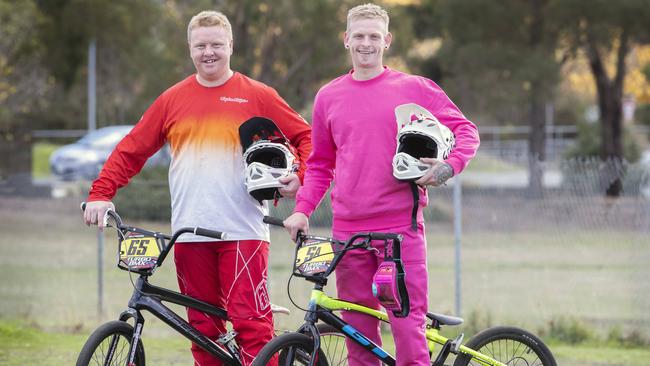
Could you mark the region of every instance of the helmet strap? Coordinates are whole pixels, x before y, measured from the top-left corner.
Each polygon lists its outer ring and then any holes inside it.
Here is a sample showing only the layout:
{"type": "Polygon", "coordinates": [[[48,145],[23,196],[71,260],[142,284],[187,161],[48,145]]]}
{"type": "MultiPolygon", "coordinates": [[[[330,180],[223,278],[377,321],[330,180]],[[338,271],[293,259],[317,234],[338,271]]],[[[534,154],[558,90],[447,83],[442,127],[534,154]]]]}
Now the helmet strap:
{"type": "Polygon", "coordinates": [[[417,232],[417,216],[419,201],[419,190],[418,185],[414,182],[409,182],[410,185],[413,198],[413,206],[411,218],[411,228],[412,230],[417,232]]]}

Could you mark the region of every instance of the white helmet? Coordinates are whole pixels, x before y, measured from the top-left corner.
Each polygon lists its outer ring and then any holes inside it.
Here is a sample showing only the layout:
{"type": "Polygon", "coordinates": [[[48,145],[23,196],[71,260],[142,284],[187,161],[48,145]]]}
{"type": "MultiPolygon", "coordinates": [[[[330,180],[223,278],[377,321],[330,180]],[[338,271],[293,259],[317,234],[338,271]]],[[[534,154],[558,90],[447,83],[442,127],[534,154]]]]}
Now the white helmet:
{"type": "Polygon", "coordinates": [[[297,171],[298,163],[294,149],[289,144],[286,138],[272,121],[262,117],[253,117],[241,125],[239,129],[242,146],[244,150],[243,158],[246,165],[245,176],[245,183],[248,193],[259,201],[276,199],[280,197],[278,189],[284,185],[277,180],[281,177],[297,171]]]}
{"type": "Polygon", "coordinates": [[[245,183],[248,191],[253,197],[259,201],[273,199],[279,197],[278,188],[285,186],[277,179],[296,171],[297,166],[295,157],[288,147],[281,143],[271,142],[267,140],[260,140],[249,147],[244,153],[244,160],[246,164],[245,183]]]}
{"type": "Polygon", "coordinates": [[[394,177],[403,181],[412,181],[421,178],[431,166],[423,163],[418,160],[423,157],[434,158],[441,161],[447,159],[455,143],[455,138],[452,132],[435,118],[428,110],[416,104],[399,105],[395,110],[396,119],[398,124],[397,147],[392,164],[394,177]]]}

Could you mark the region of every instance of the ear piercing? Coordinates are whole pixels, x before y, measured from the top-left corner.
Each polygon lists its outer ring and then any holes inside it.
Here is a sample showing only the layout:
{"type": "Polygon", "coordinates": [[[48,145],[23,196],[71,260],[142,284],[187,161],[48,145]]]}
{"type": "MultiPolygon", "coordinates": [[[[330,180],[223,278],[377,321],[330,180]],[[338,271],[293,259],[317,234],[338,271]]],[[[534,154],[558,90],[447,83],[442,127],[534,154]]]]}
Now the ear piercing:
{"type": "Polygon", "coordinates": [[[349,49],[350,46],[347,44],[345,44],[345,48],[348,49],[349,49]]]}

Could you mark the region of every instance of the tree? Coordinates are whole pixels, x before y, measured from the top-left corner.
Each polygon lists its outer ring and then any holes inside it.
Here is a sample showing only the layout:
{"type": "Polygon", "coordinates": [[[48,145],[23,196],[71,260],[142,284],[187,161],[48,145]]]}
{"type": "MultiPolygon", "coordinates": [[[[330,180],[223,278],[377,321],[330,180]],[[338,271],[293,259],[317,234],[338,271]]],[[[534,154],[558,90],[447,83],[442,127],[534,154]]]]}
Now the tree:
{"type": "MultiPolygon", "coordinates": [[[[565,26],[565,33],[568,47],[582,50],[587,56],[596,87],[598,105],[600,112],[601,134],[600,156],[602,160],[620,166],[623,161],[623,144],[622,103],[625,77],[627,72],[626,58],[635,45],[648,44],[650,40],[650,0],[626,0],[617,2],[598,0],[586,2],[578,0],[567,0],[562,3],[561,21],[565,26]],[[611,63],[607,59],[609,55],[614,55],[611,63]],[[610,71],[609,65],[614,65],[610,71]]],[[[617,174],[611,181],[606,191],[606,196],[615,197],[621,195],[623,169],[617,169],[617,174]]]]}
{"type": "Polygon", "coordinates": [[[0,154],[6,157],[12,155],[12,159],[3,159],[0,163],[0,179],[11,178],[18,187],[29,183],[31,168],[31,134],[32,122],[28,117],[41,107],[44,102],[41,98],[48,91],[47,73],[38,61],[38,56],[41,52],[41,45],[35,37],[34,26],[38,26],[42,20],[33,1],[16,2],[5,0],[0,0],[0,55],[0,125],[0,154]]]}
{"type": "Polygon", "coordinates": [[[551,15],[553,0],[508,0],[493,2],[478,0],[438,0],[428,2],[428,6],[437,13],[438,31],[444,40],[439,57],[446,72],[444,83],[453,86],[449,89],[459,94],[462,102],[469,106],[468,110],[480,111],[486,119],[493,119],[498,124],[518,124],[520,120],[527,120],[530,127],[529,144],[529,192],[532,197],[541,197],[543,173],[541,163],[546,159],[545,146],[545,103],[551,99],[559,78],[559,71],[562,60],[556,58],[554,51],[558,40],[556,30],[548,19],[551,15]]]}

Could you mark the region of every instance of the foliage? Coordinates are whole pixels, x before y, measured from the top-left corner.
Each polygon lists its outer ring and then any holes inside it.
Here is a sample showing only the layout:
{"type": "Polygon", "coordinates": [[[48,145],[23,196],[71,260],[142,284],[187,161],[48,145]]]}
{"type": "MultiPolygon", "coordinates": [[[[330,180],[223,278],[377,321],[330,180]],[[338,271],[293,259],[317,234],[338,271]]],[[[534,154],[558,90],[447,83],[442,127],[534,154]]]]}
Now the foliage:
{"type": "MultiPolygon", "coordinates": [[[[574,146],[567,150],[566,157],[569,158],[599,157],[602,151],[601,146],[601,126],[598,124],[591,124],[582,122],[577,124],[578,130],[578,136],[574,146]]],[[[641,148],[636,138],[629,129],[625,129],[624,136],[624,159],[632,163],[638,161],[641,155],[641,148]]]]}
{"type": "Polygon", "coordinates": [[[626,332],[623,331],[620,326],[615,326],[608,332],[606,340],[612,343],[618,344],[627,347],[631,348],[642,347],[650,347],[650,339],[643,332],[638,329],[633,329],[626,332]]]}
{"type": "Polygon", "coordinates": [[[635,113],[635,119],[638,123],[646,126],[650,126],[650,103],[648,104],[643,104],[637,107],[635,113]]]}
{"type": "Polygon", "coordinates": [[[60,145],[48,143],[35,143],[32,147],[32,177],[37,178],[41,178],[46,177],[50,175],[49,157],[53,151],[60,147],[60,145]]]}
{"type": "Polygon", "coordinates": [[[23,121],[19,116],[31,113],[47,102],[43,99],[44,93],[49,87],[45,71],[38,58],[43,55],[42,47],[36,36],[35,27],[42,23],[44,19],[37,13],[35,3],[29,0],[17,2],[6,0],[0,0],[0,51],[0,115],[0,141],[11,141],[15,131],[23,121]]]}
{"type": "Polygon", "coordinates": [[[492,318],[492,314],[488,311],[482,310],[476,308],[471,311],[467,317],[466,316],[467,321],[464,326],[464,332],[470,335],[476,334],[482,330],[486,329],[495,325],[492,318]]]}
{"type": "MultiPolygon", "coordinates": [[[[438,63],[442,69],[440,81],[448,93],[458,101],[464,111],[469,114],[480,115],[482,124],[520,124],[527,121],[532,83],[540,83],[542,94],[549,98],[559,76],[559,67],[552,50],[555,43],[556,31],[549,27],[544,27],[544,37],[536,44],[530,44],[530,19],[533,15],[529,2],[513,1],[502,1],[495,3],[473,0],[438,0],[425,2],[422,6],[434,12],[434,20],[429,20],[429,13],[416,10],[413,14],[419,14],[420,37],[443,37],[444,41],[441,50],[431,58],[422,60],[422,66],[426,68],[427,64],[438,63]]],[[[543,16],[549,16],[545,8],[543,16]]]]}
{"type": "Polygon", "coordinates": [[[560,317],[549,322],[548,327],[548,332],[547,336],[562,342],[574,345],[582,343],[595,338],[595,335],[592,330],[587,327],[583,322],[575,318],[564,318],[560,317]]]}
{"type": "Polygon", "coordinates": [[[120,189],[113,202],[123,217],[127,217],[131,220],[149,220],[170,222],[171,216],[171,203],[168,182],[168,172],[167,168],[161,167],[143,169],[126,187],[120,189]]]}

